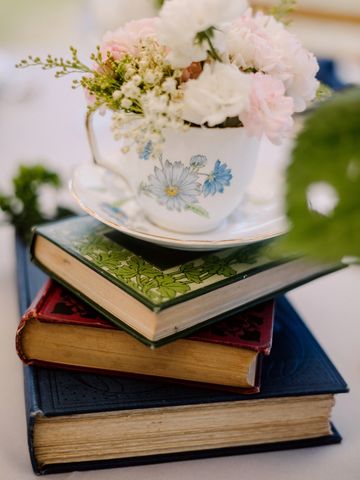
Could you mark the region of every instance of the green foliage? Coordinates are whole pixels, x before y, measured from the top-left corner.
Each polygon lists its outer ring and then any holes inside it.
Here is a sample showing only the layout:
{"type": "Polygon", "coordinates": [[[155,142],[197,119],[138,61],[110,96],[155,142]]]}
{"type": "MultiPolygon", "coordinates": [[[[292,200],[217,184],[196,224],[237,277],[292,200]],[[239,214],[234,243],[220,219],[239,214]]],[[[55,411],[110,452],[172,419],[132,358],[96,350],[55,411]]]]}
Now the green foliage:
{"type": "MultiPolygon", "coordinates": [[[[40,188],[46,184],[54,188],[59,188],[61,185],[60,177],[55,172],[48,170],[40,164],[31,166],[21,165],[12,181],[13,189],[13,194],[7,195],[0,191],[0,208],[5,214],[7,218],[15,227],[17,231],[24,240],[29,241],[32,226],[43,223],[50,220],[42,211],[39,200],[40,188]]],[[[56,218],[64,217],[70,214],[70,211],[59,206],[56,213],[56,218]]]]}
{"type": "Polygon", "coordinates": [[[158,278],[159,290],[160,295],[164,298],[170,299],[174,298],[179,294],[184,294],[190,291],[190,286],[182,281],[177,280],[175,276],[171,275],[167,275],[165,274],[158,278]]]}
{"type": "Polygon", "coordinates": [[[163,5],[165,0],[154,0],[155,6],[156,8],[161,9],[161,8],[163,5]]]}
{"type": "Polygon", "coordinates": [[[202,280],[201,275],[201,270],[196,268],[194,262],[189,262],[185,264],[180,266],[180,272],[184,274],[185,279],[189,281],[191,283],[201,284],[202,280]]]}
{"type": "Polygon", "coordinates": [[[148,278],[152,278],[156,277],[159,273],[156,268],[151,265],[147,263],[140,257],[133,256],[128,260],[127,265],[121,268],[121,275],[127,278],[132,278],[138,276],[144,276],[148,278]]]}
{"type": "Polygon", "coordinates": [[[175,70],[164,60],[166,51],[165,47],[158,47],[158,51],[154,51],[155,41],[148,45],[140,45],[141,54],[135,56],[125,55],[119,60],[114,60],[109,51],[105,59],[98,45],[96,51],[89,56],[93,66],[90,67],[80,60],[77,49],[70,45],[70,59],[54,57],[50,54],[44,59],[30,55],[17,64],[16,68],[40,67],[44,70],[55,70],[55,77],[59,78],[71,74],[79,74],[81,78],[75,78],[72,82],[72,88],[83,87],[92,99],[88,106],[89,111],[94,111],[101,107],[105,106],[111,110],[116,112],[121,110],[127,113],[143,114],[142,106],[139,101],[139,96],[127,97],[121,89],[123,85],[132,80],[136,75],[140,77],[139,83],[135,84],[141,94],[156,87],[159,91],[162,81],[169,77],[180,78],[181,70],[175,70]],[[144,73],[156,67],[161,70],[161,74],[157,81],[157,85],[147,83],[144,79],[144,73]],[[161,65],[159,61],[161,50],[163,58],[161,65]],[[123,99],[130,104],[124,107],[123,99]],[[144,67],[144,58],[148,62],[144,67]]]}
{"type": "Polygon", "coordinates": [[[207,210],[200,206],[195,204],[187,204],[185,208],[187,210],[191,211],[196,214],[203,217],[208,218],[209,218],[209,214],[207,210]]]}
{"type": "Polygon", "coordinates": [[[36,66],[40,67],[44,70],[55,70],[55,77],[58,78],[71,74],[82,74],[80,80],[77,78],[72,81],[72,87],[75,88],[81,86],[87,90],[89,94],[94,96],[95,103],[89,107],[92,111],[105,104],[110,108],[116,110],[120,107],[119,100],[114,100],[112,95],[115,90],[120,89],[124,81],[124,76],[125,66],[129,61],[126,55],[121,63],[117,64],[110,56],[104,61],[98,46],[95,52],[90,55],[90,60],[98,65],[96,69],[91,68],[79,59],[78,52],[75,47],[70,46],[70,50],[71,56],[69,60],[62,57],[54,57],[50,54],[43,60],[39,57],[34,57],[30,54],[26,59],[22,59],[16,66],[16,68],[26,68],[36,66]]]}
{"type": "Polygon", "coordinates": [[[309,116],[292,152],[292,161],[287,172],[287,212],[292,228],[282,243],[282,247],[291,251],[302,251],[320,259],[337,260],[344,256],[354,256],[360,258],[360,88],[354,88],[335,95],[330,99],[324,102],[309,116]],[[315,196],[311,200],[313,210],[308,209],[309,192],[313,192],[317,189],[323,196],[321,206],[315,196]]]}
{"type": "Polygon", "coordinates": [[[278,4],[271,8],[269,13],[277,20],[282,22],[289,25],[290,21],[288,17],[294,10],[296,6],[297,2],[297,0],[280,0],[278,4]]]}
{"type": "Polygon", "coordinates": [[[228,258],[220,258],[215,255],[208,255],[204,260],[203,268],[207,273],[209,275],[221,275],[225,277],[229,277],[237,273],[233,268],[229,267],[232,260],[232,257],[228,258]]]}
{"type": "Polygon", "coordinates": [[[320,83],[316,93],[316,101],[323,101],[328,99],[333,95],[334,91],[328,86],[322,83],[320,83]]]}
{"type": "Polygon", "coordinates": [[[32,66],[41,66],[43,70],[57,69],[55,76],[60,77],[72,73],[92,73],[92,70],[90,68],[80,61],[76,48],[70,45],[71,59],[69,60],[65,60],[61,57],[59,58],[53,57],[50,53],[43,62],[40,57],[34,57],[30,54],[27,59],[21,60],[19,64],[16,65],[16,68],[26,68],[32,66]]]}
{"type": "Polygon", "coordinates": [[[147,298],[155,304],[161,304],[177,297],[197,290],[216,280],[226,279],[256,267],[264,262],[268,263],[271,259],[268,254],[268,243],[255,244],[239,248],[230,249],[208,254],[201,258],[169,269],[164,271],[123,247],[117,244],[107,237],[108,227],[100,226],[87,235],[86,224],[84,230],[67,232],[66,230],[59,232],[59,228],[54,224],[52,235],[54,235],[76,252],[102,269],[119,281],[147,298]]]}
{"type": "Polygon", "coordinates": [[[217,61],[222,62],[222,60],[219,54],[215,48],[212,42],[214,35],[215,30],[216,30],[214,26],[210,26],[207,30],[199,32],[196,36],[195,39],[195,44],[202,45],[205,41],[208,45],[208,49],[207,52],[208,54],[213,60],[217,61]]]}

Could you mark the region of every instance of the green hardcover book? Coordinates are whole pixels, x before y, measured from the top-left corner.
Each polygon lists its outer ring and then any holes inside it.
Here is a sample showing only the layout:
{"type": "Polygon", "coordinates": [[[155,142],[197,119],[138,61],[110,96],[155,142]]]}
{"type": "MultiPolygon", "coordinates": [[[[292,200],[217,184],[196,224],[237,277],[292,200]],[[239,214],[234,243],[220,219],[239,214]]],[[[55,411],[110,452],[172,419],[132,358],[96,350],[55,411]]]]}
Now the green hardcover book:
{"type": "Polygon", "coordinates": [[[158,346],[214,321],[334,270],[340,266],[319,265],[300,259],[284,260],[271,256],[267,243],[257,244],[207,253],[176,251],[131,238],[102,224],[88,216],[80,216],[35,228],[32,246],[32,255],[36,263],[51,276],[69,288],[107,317],[111,321],[125,329],[147,344],[158,346]]]}

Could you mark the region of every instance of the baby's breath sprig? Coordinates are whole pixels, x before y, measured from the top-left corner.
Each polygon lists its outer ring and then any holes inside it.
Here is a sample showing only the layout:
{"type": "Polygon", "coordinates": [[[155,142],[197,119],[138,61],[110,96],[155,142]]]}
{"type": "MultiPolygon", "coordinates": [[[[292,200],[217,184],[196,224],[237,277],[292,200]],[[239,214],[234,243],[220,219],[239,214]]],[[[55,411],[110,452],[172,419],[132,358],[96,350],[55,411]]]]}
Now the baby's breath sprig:
{"type": "Polygon", "coordinates": [[[76,48],[70,45],[71,59],[65,59],[62,57],[55,57],[50,54],[43,60],[38,56],[34,57],[30,54],[26,59],[22,59],[16,66],[16,68],[27,68],[33,66],[40,66],[43,70],[47,70],[56,69],[55,77],[59,78],[66,75],[74,73],[82,73],[89,74],[93,73],[93,70],[81,61],[78,56],[78,52],[76,48]]]}
{"type": "Polygon", "coordinates": [[[89,102],[88,107],[90,112],[106,107],[113,112],[112,130],[116,140],[123,140],[123,150],[128,151],[134,144],[140,155],[146,146],[151,144],[151,155],[156,155],[160,153],[164,137],[163,131],[165,127],[184,129],[185,125],[181,115],[183,91],[180,87],[182,70],[173,68],[166,60],[167,50],[152,38],[147,38],[140,41],[137,47],[138,53],[134,55],[126,54],[116,60],[108,51],[105,55],[99,46],[90,56],[91,67],[80,61],[76,48],[70,47],[71,59],[49,55],[43,60],[39,57],[34,57],[30,55],[16,66],[20,68],[26,68],[32,66],[38,66],[45,70],[56,70],[55,76],[59,78],[70,74],[81,74],[80,78],[73,79],[72,88],[83,87],[87,94],[89,102]]]}
{"type": "Polygon", "coordinates": [[[49,54],[44,60],[39,57],[30,55],[25,59],[21,60],[16,66],[18,68],[26,68],[34,66],[38,66],[44,70],[56,70],[55,77],[58,78],[71,74],[81,74],[82,77],[73,79],[72,84],[72,88],[77,88],[82,86],[94,100],[89,105],[89,110],[94,110],[104,105],[113,110],[117,110],[120,106],[119,102],[113,98],[113,92],[120,89],[125,80],[124,77],[124,65],[127,61],[126,57],[121,63],[115,62],[110,55],[104,60],[99,46],[89,57],[94,66],[90,67],[80,60],[77,49],[71,45],[70,49],[71,55],[71,59],[65,59],[62,57],[56,57],[49,54]]]}
{"type": "Polygon", "coordinates": [[[120,108],[114,108],[112,130],[115,138],[124,140],[122,149],[125,153],[134,145],[139,155],[143,154],[145,148],[151,156],[157,156],[161,151],[161,147],[164,140],[164,135],[163,131],[166,127],[183,129],[184,125],[181,115],[181,108],[182,92],[179,88],[182,71],[171,67],[166,60],[166,49],[158,44],[154,39],[148,38],[139,44],[139,54],[135,56],[124,57],[121,65],[124,82],[120,89],[113,93],[113,97],[118,101],[120,108]],[[142,115],[131,115],[138,112],[142,115]]]}

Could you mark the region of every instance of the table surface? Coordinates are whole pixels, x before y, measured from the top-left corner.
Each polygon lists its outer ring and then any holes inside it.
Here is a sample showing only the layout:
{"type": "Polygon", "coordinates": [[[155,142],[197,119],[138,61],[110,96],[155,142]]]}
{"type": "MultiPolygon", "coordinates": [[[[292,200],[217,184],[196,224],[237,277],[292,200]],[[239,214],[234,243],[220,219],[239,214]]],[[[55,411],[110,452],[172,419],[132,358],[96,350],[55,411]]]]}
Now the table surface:
{"type": "MultiPolygon", "coordinates": [[[[57,475],[56,479],[147,480],[171,480],[202,477],[208,480],[248,478],[275,480],[293,480],[311,478],[331,480],[355,480],[360,478],[360,336],[360,267],[350,267],[292,291],[288,296],[311,328],[350,386],[350,393],[338,396],[332,419],[344,438],[341,445],[308,449],[219,458],[130,468],[66,474],[57,475]]],[[[20,160],[27,163],[45,159],[50,166],[60,169],[65,178],[69,178],[76,164],[89,161],[90,155],[83,126],[84,105],[81,93],[73,94],[65,82],[50,80],[43,72],[25,71],[14,74],[14,82],[7,95],[0,95],[0,128],[1,144],[0,167],[0,188],[6,188],[20,160]]],[[[0,457],[1,478],[25,480],[34,478],[27,451],[21,364],[15,353],[14,339],[18,316],[15,269],[14,234],[10,226],[0,226],[0,306],[2,314],[0,337],[1,404],[0,457]]],[[[268,173],[275,164],[281,169],[288,147],[279,149],[264,143],[257,173],[259,182],[261,175],[269,179],[268,173]]],[[[66,193],[62,193],[63,198],[70,204],[72,198],[66,193]]]]}

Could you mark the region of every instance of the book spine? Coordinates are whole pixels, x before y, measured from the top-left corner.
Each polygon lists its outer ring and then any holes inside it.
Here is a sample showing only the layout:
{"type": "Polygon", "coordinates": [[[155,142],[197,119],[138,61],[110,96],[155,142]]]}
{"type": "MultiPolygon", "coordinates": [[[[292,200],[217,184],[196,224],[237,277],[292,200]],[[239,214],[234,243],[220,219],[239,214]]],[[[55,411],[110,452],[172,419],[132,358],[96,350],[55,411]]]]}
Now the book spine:
{"type": "Polygon", "coordinates": [[[25,404],[26,410],[27,432],[28,448],[33,469],[35,473],[40,473],[39,467],[37,464],[35,455],[33,437],[36,418],[44,415],[40,405],[40,400],[38,386],[37,387],[36,370],[30,366],[24,366],[23,373],[24,371],[24,384],[25,404]]]}
{"type": "Polygon", "coordinates": [[[271,324],[270,330],[269,341],[268,345],[261,350],[262,354],[268,356],[270,353],[272,348],[273,338],[274,325],[276,306],[275,307],[275,302],[273,299],[273,306],[271,315],[271,319],[270,326],[271,324]]]}
{"type": "Polygon", "coordinates": [[[18,298],[19,306],[21,314],[25,311],[28,305],[28,288],[27,279],[28,277],[26,255],[26,249],[24,248],[24,244],[19,235],[16,232],[15,239],[16,259],[17,281],[18,298]]]}
{"type": "MultiPolygon", "coordinates": [[[[40,405],[40,400],[36,377],[36,371],[30,366],[24,366],[23,370],[24,386],[24,392],[26,413],[27,429],[27,435],[30,458],[34,472],[38,474],[41,473],[36,461],[33,442],[33,435],[35,420],[38,415],[43,415],[40,405]]],[[[19,309],[22,315],[28,307],[31,301],[30,294],[28,265],[27,256],[28,254],[23,241],[17,233],[16,238],[16,256],[17,278],[19,309]]]]}
{"type": "Polygon", "coordinates": [[[31,319],[37,319],[39,312],[41,309],[51,288],[51,280],[48,280],[43,287],[37,294],[30,306],[23,315],[20,322],[16,332],[15,341],[16,352],[21,360],[26,364],[32,364],[32,361],[26,357],[23,347],[23,336],[26,326],[27,322],[31,319]]]}

